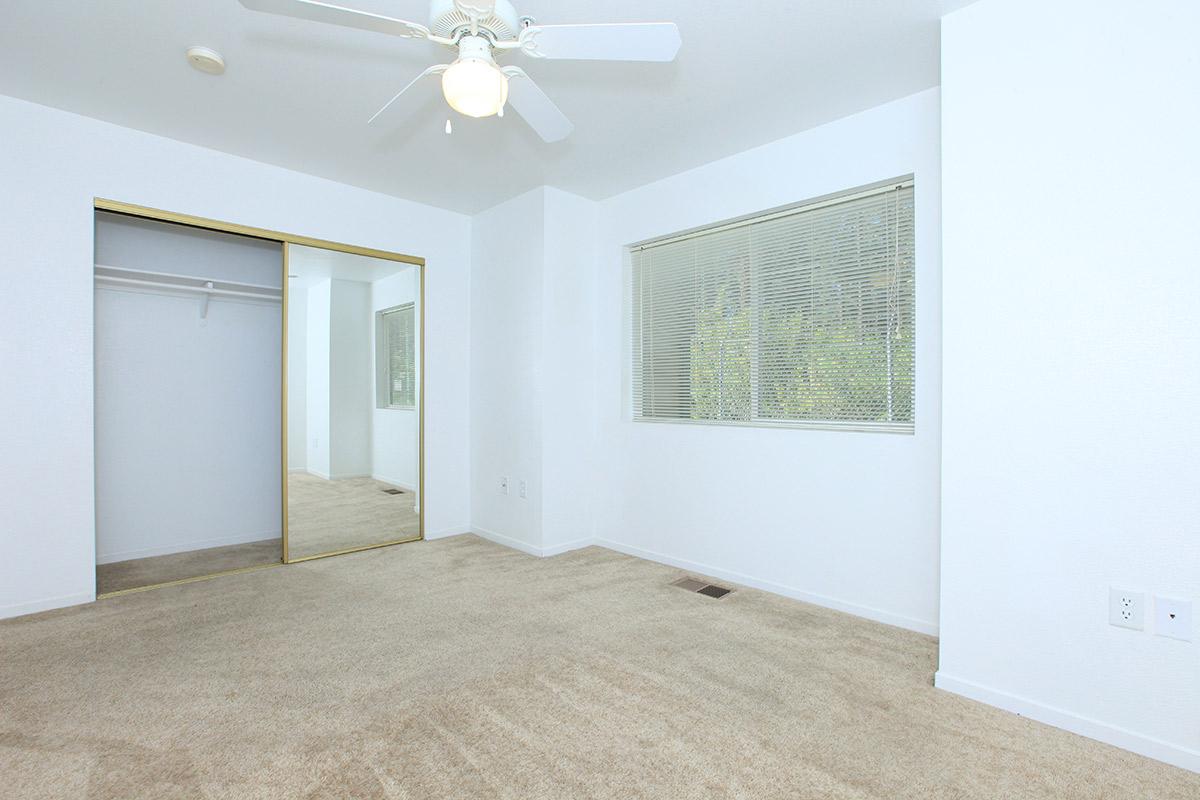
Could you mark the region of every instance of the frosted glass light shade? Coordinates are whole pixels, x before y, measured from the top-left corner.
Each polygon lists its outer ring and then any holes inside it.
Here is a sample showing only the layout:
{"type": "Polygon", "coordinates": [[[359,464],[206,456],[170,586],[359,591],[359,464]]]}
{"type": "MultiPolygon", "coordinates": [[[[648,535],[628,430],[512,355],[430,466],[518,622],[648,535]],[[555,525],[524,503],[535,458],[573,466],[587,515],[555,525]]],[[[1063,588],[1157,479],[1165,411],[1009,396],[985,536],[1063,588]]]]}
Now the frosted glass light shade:
{"type": "Polygon", "coordinates": [[[470,58],[458,60],[447,69],[442,78],[443,93],[448,104],[457,111],[467,116],[479,118],[495,115],[503,108],[508,96],[508,77],[492,63],[483,59],[470,58]]]}

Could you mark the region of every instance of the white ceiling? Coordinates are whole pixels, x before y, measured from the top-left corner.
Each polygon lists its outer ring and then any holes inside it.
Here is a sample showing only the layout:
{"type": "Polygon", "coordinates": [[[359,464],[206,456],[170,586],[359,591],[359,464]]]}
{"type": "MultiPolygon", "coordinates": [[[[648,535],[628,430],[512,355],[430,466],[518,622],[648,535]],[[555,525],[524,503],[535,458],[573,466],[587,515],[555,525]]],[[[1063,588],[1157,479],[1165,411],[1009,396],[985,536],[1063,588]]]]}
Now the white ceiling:
{"type": "MultiPolygon", "coordinates": [[[[514,114],[477,121],[454,115],[454,135],[443,134],[448,109],[433,78],[416,87],[382,125],[364,124],[377,108],[426,66],[450,61],[453,53],[436,45],[247,11],[235,0],[5,0],[0,28],[0,93],[413,200],[471,214],[542,183],[599,199],[938,84],[938,17],[972,0],[741,0],[725,3],[672,0],[519,0],[517,9],[543,23],[676,21],[684,43],[675,64],[534,61],[516,54],[507,59],[522,65],[577,126],[569,140],[545,144],[514,114]],[[220,50],[229,66],[224,76],[208,76],[188,67],[183,51],[192,44],[220,50]]],[[[421,0],[339,0],[346,5],[425,23],[429,5],[421,0]]]]}

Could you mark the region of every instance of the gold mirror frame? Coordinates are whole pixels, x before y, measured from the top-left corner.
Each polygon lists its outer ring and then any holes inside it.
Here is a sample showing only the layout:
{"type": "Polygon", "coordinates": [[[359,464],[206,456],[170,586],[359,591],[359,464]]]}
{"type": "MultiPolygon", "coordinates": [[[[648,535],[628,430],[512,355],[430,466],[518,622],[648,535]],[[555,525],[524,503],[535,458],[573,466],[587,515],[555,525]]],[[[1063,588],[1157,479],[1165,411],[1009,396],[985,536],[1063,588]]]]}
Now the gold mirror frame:
{"type": "Polygon", "coordinates": [[[281,393],[281,558],[280,563],[246,567],[98,595],[98,599],[172,585],[188,583],[228,574],[233,574],[395,545],[424,539],[426,502],[425,475],[425,258],[364,247],[184,214],[102,198],[94,198],[94,211],[103,211],[255,238],[278,243],[282,246],[281,393]],[[293,559],[289,558],[288,543],[287,437],[288,253],[291,244],[346,253],[408,264],[418,267],[419,281],[419,362],[422,366],[418,388],[418,484],[421,495],[419,511],[419,536],[406,539],[381,542],[293,559]]]}

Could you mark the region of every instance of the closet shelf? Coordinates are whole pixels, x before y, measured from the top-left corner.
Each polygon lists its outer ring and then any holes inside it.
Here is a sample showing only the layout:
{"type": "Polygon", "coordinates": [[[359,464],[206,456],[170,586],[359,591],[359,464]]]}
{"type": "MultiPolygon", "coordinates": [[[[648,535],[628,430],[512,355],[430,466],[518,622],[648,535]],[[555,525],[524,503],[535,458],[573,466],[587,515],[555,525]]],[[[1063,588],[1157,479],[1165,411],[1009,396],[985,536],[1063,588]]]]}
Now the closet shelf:
{"type": "Polygon", "coordinates": [[[149,289],[177,291],[199,295],[202,299],[201,318],[207,317],[208,300],[213,297],[249,299],[274,303],[281,303],[282,291],[277,287],[200,277],[158,272],[95,264],[95,279],[97,283],[118,286],[139,286],[149,289]]]}

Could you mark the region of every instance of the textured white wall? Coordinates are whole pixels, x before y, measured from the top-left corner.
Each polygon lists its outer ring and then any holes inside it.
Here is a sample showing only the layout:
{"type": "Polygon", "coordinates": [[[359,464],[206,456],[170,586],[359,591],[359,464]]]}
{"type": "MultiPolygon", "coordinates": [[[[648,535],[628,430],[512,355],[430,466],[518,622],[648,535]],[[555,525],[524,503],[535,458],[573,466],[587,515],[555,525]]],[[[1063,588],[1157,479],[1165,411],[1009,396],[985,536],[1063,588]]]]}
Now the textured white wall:
{"type": "Polygon", "coordinates": [[[206,319],[200,319],[200,297],[97,287],[95,301],[96,329],[95,349],[96,559],[104,563],[280,537],[281,526],[279,417],[280,305],[211,299],[206,319]]]}
{"type": "Polygon", "coordinates": [[[99,196],[229,221],[423,256],[427,259],[427,484],[424,495],[429,537],[466,531],[470,518],[468,422],[469,354],[470,218],[9,98],[0,97],[0,174],[9,188],[1,202],[0,318],[5,320],[0,369],[11,389],[0,396],[0,617],[91,600],[94,595],[95,533],[93,479],[93,198],[99,196]]]}
{"type": "Polygon", "coordinates": [[[942,629],[938,685],[1200,771],[1200,645],[1107,625],[1108,587],[1113,586],[1200,601],[1200,334],[1196,304],[1200,289],[1196,244],[1200,125],[1200,4],[1175,0],[1132,4],[1106,0],[983,0],[943,19],[944,359],[942,629]]]}
{"type": "Polygon", "coordinates": [[[480,214],[475,218],[472,293],[473,348],[472,357],[473,528],[482,535],[538,555],[552,555],[593,542],[594,421],[593,348],[597,206],[594,202],[545,186],[480,214]],[[509,476],[509,495],[498,491],[500,477],[509,476]],[[521,481],[526,483],[526,497],[521,497],[521,481]]]}
{"type": "Polygon", "coordinates": [[[289,287],[287,356],[288,410],[287,419],[288,465],[289,471],[305,471],[307,467],[307,450],[309,438],[307,433],[307,346],[308,298],[306,288],[293,285],[289,287]]]}
{"type": "Polygon", "coordinates": [[[595,424],[594,345],[598,218],[598,204],[560,190],[546,188],[544,197],[543,356],[542,448],[543,464],[543,551],[548,554],[570,549],[595,538],[595,504],[606,500],[595,496],[595,424]]]}
{"type": "Polygon", "coordinates": [[[374,409],[373,366],[371,344],[374,334],[374,322],[371,307],[371,285],[363,281],[332,279],[329,340],[330,366],[330,427],[331,475],[334,479],[370,476],[372,469],[372,421],[374,409]]]}
{"type": "Polygon", "coordinates": [[[543,315],[542,285],[544,250],[544,189],[538,188],[475,216],[472,225],[471,336],[471,412],[472,528],[489,537],[526,550],[540,552],[542,545],[542,391],[543,315]],[[497,487],[501,476],[509,476],[509,495],[502,495],[497,487]],[[526,481],[528,497],[519,497],[519,481],[526,481]]]}
{"type": "Polygon", "coordinates": [[[331,344],[332,280],[324,280],[311,285],[305,294],[307,302],[305,337],[306,455],[306,469],[316,475],[326,479],[332,479],[332,416],[330,388],[331,384],[331,344]]]}

